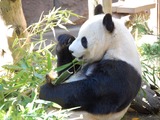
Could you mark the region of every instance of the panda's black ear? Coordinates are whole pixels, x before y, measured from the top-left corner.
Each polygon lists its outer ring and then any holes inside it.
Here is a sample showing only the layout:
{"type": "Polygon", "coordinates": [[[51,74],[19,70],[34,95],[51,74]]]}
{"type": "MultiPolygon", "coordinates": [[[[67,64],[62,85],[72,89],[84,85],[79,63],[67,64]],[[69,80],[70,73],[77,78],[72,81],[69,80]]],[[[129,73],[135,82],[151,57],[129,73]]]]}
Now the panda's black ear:
{"type": "Polygon", "coordinates": [[[94,15],[103,14],[103,12],[104,14],[103,9],[101,4],[99,4],[95,7],[94,14],[94,15]]]}
{"type": "Polygon", "coordinates": [[[112,19],[112,15],[108,13],[108,14],[105,15],[103,19],[103,24],[106,28],[108,31],[112,33],[115,27],[112,19]]]}

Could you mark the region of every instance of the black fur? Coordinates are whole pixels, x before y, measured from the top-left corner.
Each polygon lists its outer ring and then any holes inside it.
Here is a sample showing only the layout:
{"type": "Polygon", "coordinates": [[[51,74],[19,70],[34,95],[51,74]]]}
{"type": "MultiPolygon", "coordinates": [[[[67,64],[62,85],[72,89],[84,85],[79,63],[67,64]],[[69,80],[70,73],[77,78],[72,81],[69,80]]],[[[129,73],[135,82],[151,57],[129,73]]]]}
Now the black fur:
{"type": "MultiPolygon", "coordinates": [[[[71,53],[70,53],[68,49],[70,44],[76,39],[72,36],[68,34],[63,34],[59,36],[57,40],[58,40],[58,43],[56,47],[57,61],[57,67],[61,66],[68,63],[73,62],[71,61],[75,59],[75,57],[73,57],[71,53]]],[[[77,65],[75,66],[68,70],[71,72],[73,72],[79,68],[79,65],[77,65]]],[[[69,65],[69,67],[63,70],[58,72],[58,76],[70,67],[69,65]]]]}
{"type": "Polygon", "coordinates": [[[86,50],[88,46],[88,43],[86,37],[82,37],[81,42],[82,45],[86,50]]]}
{"type": "Polygon", "coordinates": [[[94,14],[94,15],[103,14],[103,12],[104,14],[103,9],[101,4],[99,4],[95,7],[94,14]]]}
{"type": "Polygon", "coordinates": [[[80,106],[82,107],[78,110],[82,110],[95,114],[107,114],[113,112],[118,112],[122,110],[129,105],[129,104],[135,97],[136,96],[141,85],[141,78],[139,74],[137,73],[135,69],[125,62],[121,61],[111,60],[104,60],[96,64],[96,68],[94,69],[92,74],[88,76],[86,76],[86,79],[79,81],[68,83],[66,83],[54,86],[53,84],[49,83],[47,83],[41,87],[40,92],[40,96],[38,96],[42,99],[51,101],[55,102],[59,104],[64,108],[68,108],[80,106]]]}
{"type": "Polygon", "coordinates": [[[113,21],[112,22],[112,18],[111,14],[107,14],[104,16],[103,23],[103,24],[110,33],[112,33],[115,27],[113,21]]]}
{"type": "MultiPolygon", "coordinates": [[[[65,83],[57,85],[54,85],[49,82],[41,86],[39,95],[40,99],[48,100],[51,101],[55,102],[59,104],[64,108],[68,108],[80,106],[81,108],[77,110],[82,110],[95,114],[106,114],[111,113],[118,112],[122,110],[129,105],[132,100],[134,99],[140,88],[141,84],[141,78],[140,76],[134,68],[130,65],[123,61],[117,60],[103,60],[92,64],[91,65],[95,64],[95,67],[91,75],[86,75],[86,72],[90,66],[90,65],[86,65],[82,70],[85,76],[85,79],[78,81],[69,83],[65,83]]],[[[67,54],[61,53],[65,51],[62,49],[56,54],[59,54],[58,57],[63,57],[57,59],[59,60],[63,58],[68,61],[73,58],[71,56],[67,57],[67,54]]],[[[68,37],[65,36],[67,35],[63,35],[61,39],[60,37],[59,40],[58,46],[64,40],[65,45],[67,40],[68,42],[68,37]]],[[[63,64],[65,62],[57,61],[61,63],[58,64],[63,64]]],[[[68,52],[70,51],[66,51],[64,52],[68,52]]]]}

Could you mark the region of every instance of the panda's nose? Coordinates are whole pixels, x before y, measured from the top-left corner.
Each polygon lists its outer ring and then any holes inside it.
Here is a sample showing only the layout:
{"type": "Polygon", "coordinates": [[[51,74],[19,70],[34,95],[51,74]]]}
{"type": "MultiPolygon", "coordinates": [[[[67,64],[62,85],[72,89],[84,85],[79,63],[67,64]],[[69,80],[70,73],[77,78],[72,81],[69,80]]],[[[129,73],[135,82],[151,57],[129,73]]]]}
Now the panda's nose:
{"type": "Polygon", "coordinates": [[[75,51],[69,50],[71,54],[72,53],[75,51]]]}

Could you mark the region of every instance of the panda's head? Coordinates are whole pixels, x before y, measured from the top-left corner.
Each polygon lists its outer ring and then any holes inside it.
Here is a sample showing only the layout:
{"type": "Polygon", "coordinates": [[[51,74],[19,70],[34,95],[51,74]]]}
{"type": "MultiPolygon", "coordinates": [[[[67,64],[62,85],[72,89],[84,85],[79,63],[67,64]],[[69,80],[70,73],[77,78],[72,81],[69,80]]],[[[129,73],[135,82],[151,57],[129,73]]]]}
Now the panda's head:
{"type": "Polygon", "coordinates": [[[112,18],[111,14],[100,14],[94,16],[86,21],[81,27],[79,31],[78,36],[69,47],[69,49],[74,57],[75,57],[80,60],[82,60],[88,63],[92,63],[100,60],[109,59],[121,60],[126,62],[135,67],[140,74],[141,72],[141,66],[136,46],[134,42],[134,38],[133,37],[122,21],[118,19],[112,18]]]}
{"type": "Polygon", "coordinates": [[[111,43],[111,38],[112,34],[114,31],[114,25],[111,14],[105,14],[107,15],[102,14],[100,15],[98,15],[94,16],[86,21],[81,27],[77,37],[74,42],[70,45],[69,50],[71,51],[72,55],[76,57],[77,59],[82,60],[83,60],[90,63],[90,62],[94,62],[102,59],[107,50],[111,43]]]}

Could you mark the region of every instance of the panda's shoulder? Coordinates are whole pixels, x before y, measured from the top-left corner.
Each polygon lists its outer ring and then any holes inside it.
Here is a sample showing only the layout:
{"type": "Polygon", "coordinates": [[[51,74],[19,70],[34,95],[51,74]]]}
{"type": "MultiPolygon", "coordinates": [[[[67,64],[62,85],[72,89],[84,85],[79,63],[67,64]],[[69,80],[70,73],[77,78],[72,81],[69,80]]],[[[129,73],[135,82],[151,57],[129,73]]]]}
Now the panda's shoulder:
{"type": "Polygon", "coordinates": [[[131,65],[125,61],[119,60],[109,59],[107,60],[103,60],[95,64],[97,65],[94,65],[94,70],[92,72],[93,74],[104,73],[104,75],[109,74],[107,75],[113,76],[115,75],[120,77],[122,76],[131,77],[129,78],[134,78],[135,76],[139,77],[140,76],[136,69],[131,65]]]}

